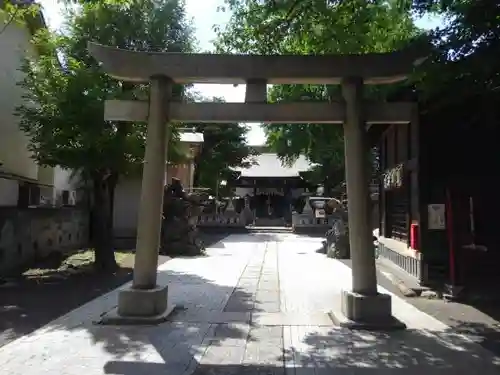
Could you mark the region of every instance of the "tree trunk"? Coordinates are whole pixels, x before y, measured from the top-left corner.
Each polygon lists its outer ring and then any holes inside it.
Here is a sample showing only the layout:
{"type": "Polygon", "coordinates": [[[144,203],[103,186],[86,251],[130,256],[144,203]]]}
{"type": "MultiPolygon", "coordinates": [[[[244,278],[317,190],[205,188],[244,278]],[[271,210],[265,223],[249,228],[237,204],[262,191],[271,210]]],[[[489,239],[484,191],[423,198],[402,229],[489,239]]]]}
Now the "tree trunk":
{"type": "Polygon", "coordinates": [[[113,223],[112,219],[113,213],[113,203],[111,199],[114,197],[114,190],[116,186],[117,178],[113,175],[105,175],[101,173],[97,173],[93,178],[93,189],[94,201],[92,213],[93,221],[93,243],[95,251],[95,267],[98,271],[107,272],[115,271],[118,267],[114,256],[113,239],[113,223]]]}
{"type": "Polygon", "coordinates": [[[108,178],[108,188],[109,210],[110,214],[108,222],[108,227],[111,235],[111,239],[113,239],[113,235],[114,213],[114,203],[115,191],[118,180],[118,177],[115,173],[108,178]]]}

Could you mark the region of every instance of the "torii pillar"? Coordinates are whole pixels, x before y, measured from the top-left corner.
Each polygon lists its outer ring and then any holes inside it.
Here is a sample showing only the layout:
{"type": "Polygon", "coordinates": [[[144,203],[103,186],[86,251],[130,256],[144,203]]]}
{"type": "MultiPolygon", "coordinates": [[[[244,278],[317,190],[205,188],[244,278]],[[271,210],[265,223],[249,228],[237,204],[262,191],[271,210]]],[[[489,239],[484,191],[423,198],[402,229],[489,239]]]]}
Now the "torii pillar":
{"type": "Polygon", "coordinates": [[[119,292],[117,307],[103,317],[101,323],[106,324],[148,324],[164,322],[175,306],[170,303],[168,296],[168,285],[157,285],[157,272],[162,220],[163,199],[166,173],[167,150],[170,131],[169,124],[169,112],[173,81],[168,77],[160,75],[150,77],[148,122],[138,218],[135,259],[132,286],[119,292]]]}
{"type": "Polygon", "coordinates": [[[344,327],[364,329],[402,329],[406,326],[392,316],[391,295],[378,293],[376,272],[375,255],[371,225],[371,213],[369,188],[368,151],[366,145],[366,132],[365,109],[363,105],[363,79],[359,77],[345,77],[341,81],[342,93],[345,103],[344,144],[349,226],[349,233],[350,251],[352,263],[352,291],[343,290],[341,297],[342,312],[332,312],[331,316],[334,321],[344,327]]]}
{"type": "Polygon", "coordinates": [[[167,301],[167,287],[156,286],[157,262],[161,221],[160,221],[165,160],[167,121],[215,123],[256,122],[279,123],[326,123],[344,126],[346,173],[352,271],[352,290],[342,292],[342,310],[329,313],[333,321],[345,327],[368,329],[383,329],[404,328],[403,324],[392,317],[390,296],[377,292],[375,257],[370,224],[368,163],[365,145],[366,125],[407,123],[411,121],[415,108],[414,103],[400,103],[368,102],[362,99],[363,84],[387,84],[401,81],[421,59],[421,51],[414,48],[387,53],[377,53],[362,55],[331,55],[313,56],[291,55],[228,55],[136,52],[90,43],[90,53],[100,62],[107,73],[120,80],[143,83],[150,82],[150,103],[138,101],[107,101],[105,108],[105,119],[117,121],[148,121],[148,131],[141,197],[137,246],[133,286],[120,293],[115,321],[143,321],[149,324],[153,321],[163,319],[171,310],[167,301]],[[247,84],[246,103],[175,103],[169,101],[172,80],[179,84],[206,83],[247,84]],[[266,103],[266,84],[341,84],[344,102],[326,102],[266,103]]]}

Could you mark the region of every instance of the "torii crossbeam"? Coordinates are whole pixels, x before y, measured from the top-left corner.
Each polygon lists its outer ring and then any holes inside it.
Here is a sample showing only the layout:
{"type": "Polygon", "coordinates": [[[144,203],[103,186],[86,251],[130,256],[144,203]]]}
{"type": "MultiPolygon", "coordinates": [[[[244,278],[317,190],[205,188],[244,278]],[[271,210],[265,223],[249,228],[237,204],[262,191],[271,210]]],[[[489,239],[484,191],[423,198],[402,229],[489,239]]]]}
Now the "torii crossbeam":
{"type": "Polygon", "coordinates": [[[321,123],[344,124],[346,174],[350,240],[353,280],[352,291],[342,292],[342,311],[330,314],[336,322],[352,328],[401,328],[405,326],[392,317],[390,295],[378,294],[374,253],[370,222],[368,176],[365,144],[366,124],[387,123],[408,123],[416,118],[416,105],[412,103],[367,102],[363,98],[363,84],[388,84],[403,80],[422,59],[421,52],[413,48],[389,53],[354,55],[274,55],[270,56],[136,52],[90,43],[89,52],[100,62],[105,72],[118,79],[131,82],[150,83],[150,102],[110,100],[105,105],[105,119],[120,121],[148,121],[148,128],[139,213],[134,280],[131,288],[120,293],[117,312],[108,315],[107,322],[135,321],[144,322],[161,321],[171,310],[167,302],[167,286],[157,286],[157,268],[167,144],[167,129],[169,121],[230,123],[241,122],[285,123],[321,123]],[[245,103],[181,103],[170,100],[173,83],[187,84],[195,83],[247,84],[245,103]],[[329,102],[267,103],[266,84],[340,84],[342,88],[343,102],[329,102]]]}

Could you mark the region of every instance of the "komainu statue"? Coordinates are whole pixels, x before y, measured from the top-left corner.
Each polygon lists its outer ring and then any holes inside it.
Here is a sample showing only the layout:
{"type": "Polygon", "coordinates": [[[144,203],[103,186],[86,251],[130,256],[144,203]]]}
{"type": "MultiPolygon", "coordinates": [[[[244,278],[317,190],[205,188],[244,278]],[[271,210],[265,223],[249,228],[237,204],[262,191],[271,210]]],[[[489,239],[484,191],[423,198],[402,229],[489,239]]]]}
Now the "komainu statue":
{"type": "Polygon", "coordinates": [[[175,255],[194,256],[203,254],[205,249],[203,243],[199,237],[196,225],[198,217],[201,212],[207,198],[204,193],[196,194],[197,193],[186,194],[180,180],[176,178],[172,178],[171,183],[165,187],[163,203],[163,214],[160,253],[171,256],[175,255]]]}
{"type": "MultiPolygon", "coordinates": [[[[348,220],[347,207],[339,200],[333,198],[327,202],[327,208],[334,218],[332,228],[326,232],[326,239],[325,244],[327,256],[331,258],[344,259],[350,259],[350,250],[349,233],[348,220]]],[[[377,254],[377,238],[373,236],[373,243],[375,254],[377,254]]]]}
{"type": "Polygon", "coordinates": [[[332,198],[326,203],[327,211],[334,217],[333,221],[332,228],[326,232],[326,253],[328,257],[340,259],[349,259],[350,257],[349,233],[347,219],[347,211],[343,204],[339,200],[332,198]]]}

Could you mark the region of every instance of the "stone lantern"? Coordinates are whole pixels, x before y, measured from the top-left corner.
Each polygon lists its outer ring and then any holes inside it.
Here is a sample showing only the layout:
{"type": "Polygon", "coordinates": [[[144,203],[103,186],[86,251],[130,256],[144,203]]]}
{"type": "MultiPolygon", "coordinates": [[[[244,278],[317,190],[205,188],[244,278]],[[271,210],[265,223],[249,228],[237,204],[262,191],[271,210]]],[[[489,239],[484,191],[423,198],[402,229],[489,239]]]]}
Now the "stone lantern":
{"type": "Polygon", "coordinates": [[[182,132],[180,135],[180,141],[184,146],[186,158],[188,159],[186,164],[187,170],[185,175],[185,179],[182,179],[183,185],[188,187],[189,192],[193,190],[195,166],[194,160],[196,156],[201,150],[202,145],[204,140],[202,133],[190,132],[182,132]]]}

